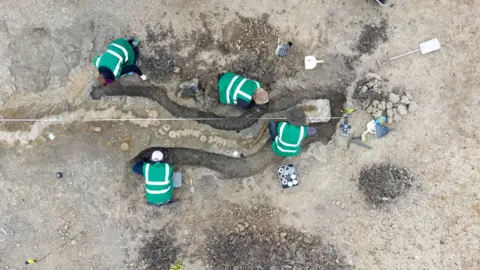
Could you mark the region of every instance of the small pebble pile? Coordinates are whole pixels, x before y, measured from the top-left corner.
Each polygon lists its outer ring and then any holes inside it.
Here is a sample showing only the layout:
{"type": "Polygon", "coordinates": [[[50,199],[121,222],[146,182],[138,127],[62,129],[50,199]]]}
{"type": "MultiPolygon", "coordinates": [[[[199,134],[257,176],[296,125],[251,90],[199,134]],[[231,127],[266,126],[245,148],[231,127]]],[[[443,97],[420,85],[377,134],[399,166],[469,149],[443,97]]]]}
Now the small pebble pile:
{"type": "Polygon", "coordinates": [[[374,204],[381,204],[386,202],[390,202],[394,199],[403,195],[409,190],[414,180],[413,176],[404,168],[398,167],[388,163],[382,164],[375,164],[369,167],[368,166],[364,167],[360,173],[359,180],[359,188],[365,195],[367,200],[374,204]]]}
{"type": "Polygon", "coordinates": [[[216,216],[216,222],[206,233],[205,246],[197,250],[197,254],[206,264],[205,269],[253,270],[258,269],[280,270],[287,269],[304,269],[308,270],[319,269],[348,269],[344,259],[337,248],[318,236],[302,232],[295,229],[278,226],[279,221],[274,218],[279,212],[264,205],[258,205],[254,208],[232,207],[226,207],[221,209],[222,214],[216,216]]]}
{"type": "Polygon", "coordinates": [[[155,269],[170,269],[178,259],[177,255],[182,251],[180,247],[173,244],[176,240],[172,235],[173,233],[173,228],[169,227],[170,228],[164,228],[159,230],[153,231],[151,237],[142,239],[143,245],[139,250],[138,261],[133,264],[138,267],[134,269],[154,270],[155,269]]]}
{"type": "Polygon", "coordinates": [[[388,90],[382,81],[380,75],[373,73],[368,73],[365,78],[364,84],[358,87],[360,90],[358,96],[361,100],[363,96],[362,107],[375,118],[382,116],[387,117],[387,123],[390,124],[401,121],[403,117],[409,113],[415,112],[418,108],[418,106],[410,92],[396,91],[388,90]]]}

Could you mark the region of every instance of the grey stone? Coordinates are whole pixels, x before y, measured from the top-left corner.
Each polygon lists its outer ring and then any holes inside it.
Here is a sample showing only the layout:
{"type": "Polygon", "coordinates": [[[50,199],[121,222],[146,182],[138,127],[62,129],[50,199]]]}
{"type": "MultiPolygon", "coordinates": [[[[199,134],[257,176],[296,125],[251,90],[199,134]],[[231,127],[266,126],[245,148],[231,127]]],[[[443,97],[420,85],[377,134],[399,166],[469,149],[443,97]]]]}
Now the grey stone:
{"type": "Polygon", "coordinates": [[[288,246],[289,250],[293,253],[291,254],[295,254],[295,253],[297,250],[297,244],[294,242],[293,242],[289,244],[288,246]]]}
{"type": "Polygon", "coordinates": [[[148,113],[148,118],[152,118],[154,119],[158,118],[158,112],[155,110],[153,110],[148,113]]]}
{"type": "Polygon", "coordinates": [[[402,115],[406,115],[408,112],[407,107],[403,104],[399,104],[397,108],[397,110],[398,114],[402,115]]]}
{"type": "Polygon", "coordinates": [[[393,108],[393,106],[392,102],[388,101],[390,102],[386,102],[386,108],[389,109],[393,108]]]}
{"type": "Polygon", "coordinates": [[[388,117],[393,116],[394,112],[393,109],[389,108],[391,109],[387,109],[387,116],[390,116],[388,117]]]}
{"type": "Polygon", "coordinates": [[[393,119],[395,122],[399,122],[402,118],[398,113],[396,114],[394,114],[393,119]]]}
{"type": "Polygon", "coordinates": [[[373,73],[367,73],[365,76],[366,79],[369,80],[375,80],[379,81],[381,80],[381,76],[379,74],[373,73]]]}
{"type": "Polygon", "coordinates": [[[411,102],[408,107],[408,112],[415,112],[418,108],[418,106],[416,102],[415,101],[411,101],[411,102]]]}
{"type": "Polygon", "coordinates": [[[411,101],[409,100],[407,96],[402,96],[400,102],[400,103],[408,105],[408,103],[409,105],[411,101]]]}
{"type": "Polygon", "coordinates": [[[372,104],[374,108],[378,108],[378,106],[380,102],[377,100],[373,100],[372,104]]]}
{"type": "Polygon", "coordinates": [[[282,232],[281,234],[280,232],[280,237],[285,238],[287,235],[287,233],[282,232]]]}
{"type": "Polygon", "coordinates": [[[393,122],[393,117],[392,116],[388,116],[387,119],[387,124],[392,124],[393,122]]]}
{"type": "Polygon", "coordinates": [[[373,107],[372,109],[372,113],[375,113],[379,110],[377,108],[373,107]]]}
{"type": "Polygon", "coordinates": [[[124,151],[128,151],[129,149],[129,144],[126,142],[125,142],[121,144],[121,150],[124,151]]]}
{"type": "Polygon", "coordinates": [[[399,95],[392,93],[390,93],[389,96],[389,101],[391,101],[393,103],[397,103],[401,100],[400,99],[399,95]]]}
{"type": "Polygon", "coordinates": [[[100,132],[103,130],[99,127],[91,125],[89,128],[91,131],[100,132]]]}
{"type": "Polygon", "coordinates": [[[361,88],[361,92],[364,93],[368,90],[368,87],[365,85],[364,84],[361,88]]]}
{"type": "Polygon", "coordinates": [[[372,113],[373,108],[371,107],[373,106],[369,106],[366,108],[366,112],[368,113],[372,113]]]}
{"type": "Polygon", "coordinates": [[[303,242],[307,244],[311,244],[312,243],[312,239],[310,237],[306,236],[303,238],[303,242]]]}
{"type": "Polygon", "coordinates": [[[81,105],[82,101],[82,99],[80,98],[75,98],[74,100],[74,104],[77,106],[81,105]]]}
{"type": "Polygon", "coordinates": [[[413,100],[413,97],[410,92],[406,92],[405,94],[409,100],[413,100]]]}
{"type": "Polygon", "coordinates": [[[370,104],[371,103],[367,100],[363,101],[361,105],[363,109],[366,109],[370,104]]]}
{"type": "Polygon", "coordinates": [[[238,230],[241,232],[245,230],[245,227],[241,224],[237,224],[238,230]]]}
{"type": "Polygon", "coordinates": [[[375,83],[375,81],[370,81],[372,82],[369,82],[365,85],[370,89],[372,89],[374,87],[375,83]]]}
{"type": "Polygon", "coordinates": [[[375,119],[381,116],[382,116],[383,112],[384,111],[378,111],[375,113],[371,115],[375,118],[375,119]]]}
{"type": "Polygon", "coordinates": [[[185,98],[186,97],[191,97],[195,96],[200,93],[200,89],[199,80],[196,78],[189,81],[185,82],[180,85],[180,88],[179,97],[185,98]]]}
{"type": "Polygon", "coordinates": [[[386,106],[385,101],[381,101],[378,106],[378,109],[381,110],[385,110],[386,108],[386,106]]]}
{"type": "Polygon", "coordinates": [[[177,74],[180,72],[180,68],[178,67],[174,67],[174,68],[173,72],[177,74]]]}
{"type": "Polygon", "coordinates": [[[300,250],[299,249],[296,253],[296,263],[303,264],[306,262],[305,256],[304,252],[303,252],[300,250]]]}

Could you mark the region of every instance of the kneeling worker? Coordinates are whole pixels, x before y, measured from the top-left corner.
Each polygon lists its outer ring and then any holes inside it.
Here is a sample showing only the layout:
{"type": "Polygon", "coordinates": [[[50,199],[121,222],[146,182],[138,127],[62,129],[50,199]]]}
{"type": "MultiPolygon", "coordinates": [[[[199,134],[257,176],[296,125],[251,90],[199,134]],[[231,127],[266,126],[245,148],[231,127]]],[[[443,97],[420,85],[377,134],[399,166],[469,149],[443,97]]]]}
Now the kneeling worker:
{"type": "Polygon", "coordinates": [[[139,53],[137,46],[140,40],[131,38],[130,39],[120,38],[115,40],[108,46],[106,51],[101,55],[94,58],[93,63],[100,73],[98,79],[99,84],[103,86],[109,85],[122,76],[122,75],[133,72],[138,74],[142,80],[146,80],[147,78],[136,64],[139,53]]]}
{"type": "Polygon", "coordinates": [[[304,111],[297,109],[291,109],[287,111],[287,122],[283,122],[277,123],[273,121],[269,123],[268,127],[270,135],[273,140],[272,146],[272,150],[278,155],[286,157],[289,156],[295,156],[299,154],[301,150],[301,142],[308,136],[312,136],[316,134],[316,128],[306,126],[307,120],[304,111]]]}
{"type": "Polygon", "coordinates": [[[171,204],[177,202],[172,199],[173,194],[172,167],[170,164],[163,162],[164,156],[161,151],[153,151],[151,158],[151,162],[145,162],[141,160],[134,164],[132,168],[133,172],[142,175],[145,179],[146,198],[149,204],[160,206],[160,205],[171,204]]]}
{"type": "Polygon", "coordinates": [[[255,80],[251,80],[235,74],[231,72],[227,72],[219,75],[218,86],[220,98],[220,102],[223,104],[232,104],[237,105],[243,108],[246,108],[250,106],[254,103],[258,105],[262,105],[268,103],[268,95],[267,91],[263,89],[261,84],[255,80]]]}

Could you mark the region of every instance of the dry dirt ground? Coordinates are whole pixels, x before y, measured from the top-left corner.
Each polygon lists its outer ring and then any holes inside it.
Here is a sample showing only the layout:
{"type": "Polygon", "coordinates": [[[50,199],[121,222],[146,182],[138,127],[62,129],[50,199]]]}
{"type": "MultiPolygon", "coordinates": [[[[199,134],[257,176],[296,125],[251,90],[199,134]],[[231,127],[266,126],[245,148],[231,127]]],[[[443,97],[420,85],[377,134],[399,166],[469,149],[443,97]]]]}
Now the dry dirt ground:
{"type": "MultiPolygon", "coordinates": [[[[356,134],[363,131],[370,117],[351,96],[356,82],[371,70],[386,78],[388,87],[403,87],[412,92],[419,106],[418,110],[392,126],[394,132],[381,139],[369,138],[370,151],[353,145],[348,150],[338,146],[335,139],[326,144],[314,142],[298,156],[281,162],[297,164],[301,184],[293,190],[280,190],[274,171],[278,163],[273,163],[260,173],[241,179],[226,179],[219,173],[200,167],[180,168],[185,179],[192,177],[197,190],[192,195],[186,186],[175,193],[182,203],[175,207],[155,208],[145,204],[142,180],[130,173],[128,163],[142,149],[150,146],[155,130],[128,123],[103,123],[101,132],[93,132],[87,122],[51,126],[33,143],[0,148],[0,269],[169,269],[175,261],[184,259],[185,269],[480,269],[480,122],[473,117],[480,105],[479,34],[480,2],[472,0],[448,1],[444,0],[406,1],[394,0],[393,7],[381,8],[373,0],[333,1],[294,0],[290,1],[152,1],[3,0],[0,12],[0,107],[3,117],[39,117],[82,108],[105,108],[112,104],[132,102],[122,97],[109,97],[99,101],[89,100],[93,73],[90,61],[114,37],[135,33],[143,38],[141,64],[153,84],[167,88],[169,97],[181,106],[225,116],[240,115],[235,109],[215,105],[215,77],[224,69],[234,70],[262,80],[272,89],[272,111],[285,109],[304,99],[317,98],[326,93],[341,93],[347,95],[346,106],[358,108],[351,120],[356,134]],[[436,36],[442,44],[441,51],[425,55],[413,55],[378,69],[375,59],[416,48],[417,44],[436,36]],[[202,79],[205,95],[198,100],[180,100],[175,97],[178,84],[194,77],[202,79]],[[278,60],[272,55],[278,38],[293,40],[295,47],[286,59],[278,60]],[[327,63],[310,72],[302,70],[302,59],[307,53],[325,59],[327,63]],[[24,266],[25,259],[39,259],[65,242],[63,246],[36,265],[24,266]],[[376,164],[387,164],[383,171],[367,171],[376,164]],[[130,143],[130,151],[121,151],[119,145],[126,140],[130,143]],[[393,181],[377,187],[379,176],[393,181]],[[45,132],[53,132],[57,137],[52,141],[45,139],[45,132]],[[57,171],[63,172],[63,179],[54,177],[57,171]],[[402,189],[392,193],[388,188],[402,189]]],[[[147,116],[145,109],[162,112],[162,108],[148,98],[134,98],[129,109],[147,116]]],[[[1,124],[2,132],[29,129],[26,124],[1,124]]],[[[145,84],[134,78],[128,78],[135,85],[145,84]]]]}

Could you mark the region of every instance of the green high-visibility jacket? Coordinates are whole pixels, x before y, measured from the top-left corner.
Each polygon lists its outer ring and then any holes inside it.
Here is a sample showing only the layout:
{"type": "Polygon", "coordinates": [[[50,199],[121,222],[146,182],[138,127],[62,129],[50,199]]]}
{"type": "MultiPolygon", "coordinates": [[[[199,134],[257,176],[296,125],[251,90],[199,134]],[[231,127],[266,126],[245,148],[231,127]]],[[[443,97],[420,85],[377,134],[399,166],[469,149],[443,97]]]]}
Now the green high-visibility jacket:
{"type": "Polygon", "coordinates": [[[145,178],[146,190],[146,198],[149,203],[154,204],[161,204],[167,202],[172,198],[173,192],[172,169],[171,165],[167,163],[162,163],[160,162],[151,164],[146,162],[143,167],[143,174],[145,178]]]}
{"type": "Polygon", "coordinates": [[[294,156],[299,154],[301,150],[301,142],[306,138],[307,134],[307,126],[295,126],[290,124],[286,122],[280,122],[277,127],[277,131],[278,135],[276,136],[272,145],[272,150],[277,154],[281,156],[294,156]]]}
{"type": "Polygon", "coordinates": [[[117,79],[121,76],[122,67],[125,66],[135,65],[135,53],[133,49],[132,45],[130,45],[126,39],[120,38],[115,40],[108,46],[106,51],[101,55],[94,58],[93,63],[97,68],[103,67],[107,68],[112,71],[112,72],[117,79]]]}
{"type": "Polygon", "coordinates": [[[226,72],[219,80],[218,85],[220,100],[221,104],[237,104],[237,100],[241,99],[249,103],[252,101],[253,94],[257,89],[263,87],[260,83],[254,80],[247,79],[243,77],[230,72],[226,72]]]}

